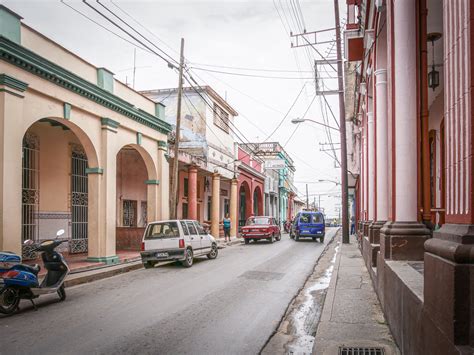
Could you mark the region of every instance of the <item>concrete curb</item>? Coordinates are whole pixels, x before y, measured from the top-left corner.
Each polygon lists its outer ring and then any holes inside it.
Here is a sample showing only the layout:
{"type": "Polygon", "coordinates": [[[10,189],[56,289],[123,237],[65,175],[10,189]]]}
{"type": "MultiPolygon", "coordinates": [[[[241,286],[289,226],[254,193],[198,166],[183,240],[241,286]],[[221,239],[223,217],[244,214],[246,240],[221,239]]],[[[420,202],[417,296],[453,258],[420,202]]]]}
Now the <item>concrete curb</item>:
{"type": "Polygon", "coordinates": [[[77,273],[68,275],[65,282],[65,286],[66,288],[107,278],[123,273],[139,269],[144,267],[141,260],[131,262],[112,266],[104,267],[89,271],[84,271],[77,273]]]}

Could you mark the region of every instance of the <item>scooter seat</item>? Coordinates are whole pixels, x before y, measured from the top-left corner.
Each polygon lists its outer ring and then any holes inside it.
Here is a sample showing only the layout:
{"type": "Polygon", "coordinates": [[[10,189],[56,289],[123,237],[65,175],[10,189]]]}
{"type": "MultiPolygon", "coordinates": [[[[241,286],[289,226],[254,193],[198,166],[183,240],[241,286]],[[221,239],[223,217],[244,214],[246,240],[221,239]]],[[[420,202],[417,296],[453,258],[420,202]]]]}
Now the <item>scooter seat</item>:
{"type": "Polygon", "coordinates": [[[36,264],[32,265],[32,266],[24,264],[21,265],[21,266],[25,271],[30,272],[36,275],[38,274],[41,269],[40,265],[36,264]]]}

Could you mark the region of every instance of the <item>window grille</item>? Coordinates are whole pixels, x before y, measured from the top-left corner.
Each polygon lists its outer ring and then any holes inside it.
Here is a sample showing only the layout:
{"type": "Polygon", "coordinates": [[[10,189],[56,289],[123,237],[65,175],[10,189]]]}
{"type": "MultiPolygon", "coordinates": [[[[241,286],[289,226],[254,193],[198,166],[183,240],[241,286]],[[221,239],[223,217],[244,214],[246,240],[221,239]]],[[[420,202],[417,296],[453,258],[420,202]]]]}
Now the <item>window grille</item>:
{"type": "MultiPolygon", "coordinates": [[[[23,138],[22,151],[22,205],[21,228],[21,233],[22,241],[29,240],[37,241],[39,237],[39,225],[38,221],[39,205],[39,140],[37,136],[27,132],[23,138]]],[[[36,257],[36,253],[26,246],[24,246],[22,252],[24,259],[32,259],[36,257]]]]}
{"type": "Polygon", "coordinates": [[[123,200],[123,226],[126,227],[134,227],[137,225],[136,220],[137,215],[136,211],[137,207],[137,201],[131,200],[123,200]]]}
{"type": "Polygon", "coordinates": [[[88,248],[88,176],[86,172],[86,169],[88,165],[87,156],[82,147],[77,145],[72,145],[71,160],[71,239],[69,242],[69,248],[71,253],[80,253],[87,252],[88,248]]]}

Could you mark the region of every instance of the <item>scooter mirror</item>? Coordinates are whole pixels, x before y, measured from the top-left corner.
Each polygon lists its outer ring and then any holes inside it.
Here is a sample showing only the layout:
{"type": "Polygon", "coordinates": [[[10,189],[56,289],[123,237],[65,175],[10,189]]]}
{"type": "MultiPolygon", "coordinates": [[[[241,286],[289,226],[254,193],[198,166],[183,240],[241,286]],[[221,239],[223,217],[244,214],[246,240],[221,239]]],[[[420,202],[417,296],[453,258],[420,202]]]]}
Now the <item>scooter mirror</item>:
{"type": "Polygon", "coordinates": [[[65,232],[64,229],[61,229],[57,231],[56,236],[58,237],[62,236],[65,232]]]}
{"type": "Polygon", "coordinates": [[[34,241],[29,239],[26,240],[22,243],[25,245],[30,245],[34,244],[34,241]]]}

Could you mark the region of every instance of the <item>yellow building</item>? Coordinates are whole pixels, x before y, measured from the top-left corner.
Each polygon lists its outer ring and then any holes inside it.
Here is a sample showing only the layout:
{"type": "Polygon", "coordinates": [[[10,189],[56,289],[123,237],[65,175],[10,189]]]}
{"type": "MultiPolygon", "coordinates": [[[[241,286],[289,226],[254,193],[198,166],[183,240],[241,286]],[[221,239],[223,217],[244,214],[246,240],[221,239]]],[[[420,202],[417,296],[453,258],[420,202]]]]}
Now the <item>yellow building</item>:
{"type": "Polygon", "coordinates": [[[117,248],[135,249],[147,220],[168,219],[169,203],[169,169],[167,159],[167,135],[172,127],[163,120],[164,108],[116,80],[111,72],[104,68],[97,68],[21,22],[21,17],[0,4],[0,250],[8,250],[30,256],[21,241],[28,239],[40,240],[54,237],[56,229],[65,228],[70,253],[87,252],[89,260],[112,263],[117,261],[117,248]]]}

